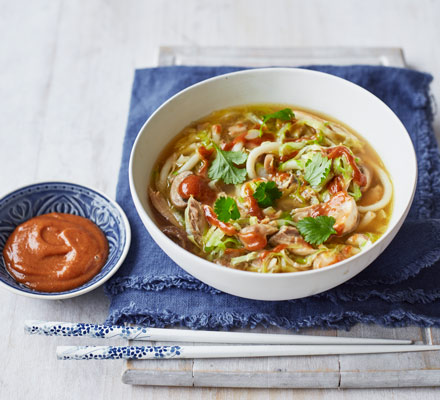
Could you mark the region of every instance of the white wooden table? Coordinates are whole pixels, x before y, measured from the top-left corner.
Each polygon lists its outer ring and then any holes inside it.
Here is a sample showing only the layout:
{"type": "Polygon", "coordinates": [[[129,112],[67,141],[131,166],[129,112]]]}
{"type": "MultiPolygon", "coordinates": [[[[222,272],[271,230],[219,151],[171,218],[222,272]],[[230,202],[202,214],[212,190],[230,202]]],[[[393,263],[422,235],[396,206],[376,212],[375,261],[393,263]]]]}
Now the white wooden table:
{"type": "MultiPolygon", "coordinates": [[[[31,182],[56,179],[71,181],[90,186],[114,196],[134,68],[156,65],[158,47],[165,45],[209,46],[342,46],[403,47],[409,66],[437,74],[437,79],[432,86],[434,96],[440,100],[440,53],[438,49],[440,2],[427,0],[319,1],[259,0],[201,1],[110,1],[2,0],[0,6],[0,158],[2,162],[0,195],[31,182]]],[[[238,399],[293,398],[395,398],[409,399],[419,396],[429,399],[439,398],[437,389],[348,390],[290,390],[202,389],[141,387],[121,384],[122,361],[57,362],[53,353],[57,344],[92,343],[88,340],[23,336],[23,320],[30,319],[100,322],[105,320],[108,304],[101,288],[80,298],[52,302],[32,300],[0,290],[0,355],[3,367],[0,373],[0,399],[26,398],[49,399],[110,399],[123,397],[127,399],[159,398],[203,399],[216,398],[238,399]]],[[[440,122],[437,115],[434,128],[440,138],[440,122]]]]}

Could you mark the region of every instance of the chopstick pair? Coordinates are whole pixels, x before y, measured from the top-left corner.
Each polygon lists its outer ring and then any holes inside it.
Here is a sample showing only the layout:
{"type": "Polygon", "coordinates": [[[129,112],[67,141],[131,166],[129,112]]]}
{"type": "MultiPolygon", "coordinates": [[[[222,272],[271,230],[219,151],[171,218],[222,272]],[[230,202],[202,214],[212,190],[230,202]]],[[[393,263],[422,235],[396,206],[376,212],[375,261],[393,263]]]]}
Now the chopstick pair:
{"type": "Polygon", "coordinates": [[[195,331],[187,330],[116,326],[82,323],[25,321],[25,332],[29,334],[38,334],[50,336],[79,336],[108,339],[117,337],[134,340],[192,342],[246,344],[239,346],[182,346],[178,345],[166,346],[57,346],[57,357],[62,360],[75,359],[158,359],[181,358],[220,358],[243,357],[286,356],[315,355],[355,354],[424,351],[440,350],[440,346],[424,345],[416,345],[410,340],[381,339],[295,335],[228,332],[195,331]]]}

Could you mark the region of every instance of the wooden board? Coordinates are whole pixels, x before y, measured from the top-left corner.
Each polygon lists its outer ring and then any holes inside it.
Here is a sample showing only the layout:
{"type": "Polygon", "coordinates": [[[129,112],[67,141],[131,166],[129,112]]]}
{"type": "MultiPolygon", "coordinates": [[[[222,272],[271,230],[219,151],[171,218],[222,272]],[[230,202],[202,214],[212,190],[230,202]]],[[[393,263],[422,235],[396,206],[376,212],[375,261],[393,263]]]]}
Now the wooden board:
{"type": "MultiPolygon", "coordinates": [[[[373,355],[316,356],[302,357],[281,357],[221,359],[153,360],[126,361],[122,378],[123,383],[137,385],[213,387],[261,388],[374,388],[440,386],[440,358],[437,352],[373,355]]],[[[267,65],[344,64],[360,64],[385,65],[403,67],[405,63],[403,51],[397,48],[247,48],[204,47],[161,47],[159,54],[159,65],[231,65],[258,66],[267,65]]],[[[390,329],[378,326],[361,324],[348,331],[324,330],[302,330],[300,334],[361,337],[406,338],[427,344],[440,344],[440,329],[420,328],[414,327],[390,329]]],[[[254,331],[286,334],[286,331],[274,328],[268,329],[261,328],[254,331]]],[[[160,342],[145,342],[145,344],[163,344],[160,342]]]]}
{"type": "MultiPolygon", "coordinates": [[[[410,353],[363,355],[319,356],[213,359],[163,360],[127,360],[122,378],[124,383],[138,385],[251,388],[374,388],[440,386],[440,359],[437,352],[427,352],[423,353],[410,353]]],[[[415,327],[391,329],[377,326],[358,325],[349,332],[341,331],[301,330],[300,334],[327,335],[362,337],[409,338],[425,343],[430,343],[425,334],[432,331],[415,327]]],[[[259,329],[259,332],[286,334],[286,332],[273,328],[269,330],[259,329]]],[[[435,328],[432,342],[438,345],[440,337],[439,330],[435,328]]],[[[166,344],[161,342],[145,342],[144,344],[166,344]]]]}

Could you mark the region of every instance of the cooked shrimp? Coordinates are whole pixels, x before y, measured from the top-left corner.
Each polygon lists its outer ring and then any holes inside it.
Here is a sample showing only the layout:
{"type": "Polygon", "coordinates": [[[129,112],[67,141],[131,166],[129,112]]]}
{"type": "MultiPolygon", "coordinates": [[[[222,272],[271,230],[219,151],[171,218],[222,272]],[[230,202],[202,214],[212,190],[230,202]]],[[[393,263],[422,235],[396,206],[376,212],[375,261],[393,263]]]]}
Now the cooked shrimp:
{"type": "Polygon", "coordinates": [[[321,215],[331,216],[336,220],[334,227],[338,235],[344,235],[355,230],[359,222],[359,212],[355,200],[345,192],[339,192],[328,201],[324,203],[303,208],[297,209],[294,216],[294,220],[297,221],[309,216],[314,217],[321,215]]]}
{"type": "Polygon", "coordinates": [[[350,257],[358,253],[360,250],[348,245],[337,251],[333,250],[330,250],[319,253],[315,258],[313,262],[313,269],[318,269],[334,264],[350,257]]]}

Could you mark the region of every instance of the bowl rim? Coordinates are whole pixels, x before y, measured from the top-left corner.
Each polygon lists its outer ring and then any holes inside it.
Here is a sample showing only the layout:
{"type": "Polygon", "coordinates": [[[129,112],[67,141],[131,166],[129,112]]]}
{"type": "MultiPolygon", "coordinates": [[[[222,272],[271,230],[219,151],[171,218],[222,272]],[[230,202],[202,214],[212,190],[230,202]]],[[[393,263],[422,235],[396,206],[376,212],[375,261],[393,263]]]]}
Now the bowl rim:
{"type": "Polygon", "coordinates": [[[113,267],[103,277],[93,284],[80,290],[81,287],[71,289],[73,292],[61,294],[56,294],[61,292],[41,292],[35,291],[35,293],[24,292],[19,289],[15,288],[0,280],[0,286],[13,293],[21,295],[26,297],[50,300],[58,300],[76,297],[89,292],[100,286],[113,276],[124,262],[129,250],[131,242],[131,228],[127,217],[124,211],[118,203],[102,192],[96,189],[85,186],[74,182],[54,180],[52,181],[43,181],[24,185],[5,194],[0,198],[0,203],[9,197],[21,191],[31,188],[41,186],[48,184],[56,184],[80,187],[101,196],[116,208],[120,215],[122,220],[122,225],[125,231],[126,240],[121,255],[113,267]]]}
{"type": "MultiPolygon", "coordinates": [[[[378,97],[363,87],[343,78],[324,72],[304,68],[292,67],[271,67],[265,68],[246,69],[215,76],[196,83],[178,92],[164,102],[152,113],[139,130],[131,150],[129,162],[129,183],[131,195],[138,214],[143,222],[147,221],[151,229],[160,236],[179,254],[192,257],[196,262],[201,262],[204,268],[210,268],[221,272],[250,277],[257,279],[283,280],[287,277],[299,277],[321,273],[342,268],[347,264],[367,255],[376,247],[383,246],[379,256],[395,236],[403,223],[411,207],[415,194],[418,175],[417,159],[414,146],[407,130],[400,119],[388,105],[378,97]],[[175,99],[198,87],[220,80],[239,75],[272,73],[277,71],[310,75],[323,76],[359,91],[382,105],[399,126],[403,129],[405,140],[412,157],[411,163],[414,175],[411,183],[412,187],[411,194],[403,207],[403,211],[393,225],[388,225],[386,232],[367,249],[349,258],[321,269],[273,274],[267,274],[251,271],[239,270],[222,266],[196,255],[176,244],[162,232],[143,207],[135,188],[133,174],[134,154],[137,148],[141,136],[149,122],[169,104],[175,101],[175,99]],[[382,244],[389,238],[389,242],[382,244]]],[[[158,246],[168,255],[161,245],[155,241],[158,246]]]]}

